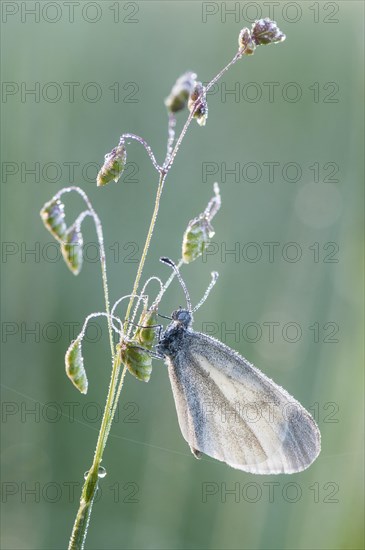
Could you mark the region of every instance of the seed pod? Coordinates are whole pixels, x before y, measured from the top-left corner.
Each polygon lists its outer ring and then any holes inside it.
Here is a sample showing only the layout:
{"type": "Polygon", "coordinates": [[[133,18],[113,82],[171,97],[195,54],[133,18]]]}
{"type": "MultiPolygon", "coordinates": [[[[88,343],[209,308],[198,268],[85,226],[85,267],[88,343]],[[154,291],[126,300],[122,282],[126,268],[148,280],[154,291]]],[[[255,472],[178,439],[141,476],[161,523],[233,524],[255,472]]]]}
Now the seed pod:
{"type": "Polygon", "coordinates": [[[211,221],[221,207],[221,201],[219,187],[216,182],[214,185],[214,191],[215,195],[209,202],[204,212],[197,217],[190,221],[184,234],[182,246],[182,261],[187,264],[197,259],[204,251],[210,240],[215,234],[211,221]]]}
{"type": "Polygon", "coordinates": [[[107,184],[113,180],[117,183],[124,170],[127,158],[126,148],[122,141],[117,147],[113,148],[111,152],[105,155],[104,163],[97,176],[97,186],[103,186],[107,184]]]}
{"type": "Polygon", "coordinates": [[[252,37],[251,32],[248,28],[243,28],[240,32],[238,41],[239,47],[240,52],[244,55],[251,55],[255,52],[256,46],[255,42],[252,37]]]}
{"type": "Polygon", "coordinates": [[[157,312],[154,308],[150,310],[146,310],[142,312],[140,319],[138,323],[139,326],[135,334],[135,338],[139,343],[142,346],[148,349],[151,349],[156,335],[155,328],[158,323],[157,312]]]}
{"type": "Polygon", "coordinates": [[[192,72],[187,72],[179,77],[173,87],[169,96],[165,100],[165,104],[169,112],[175,113],[186,108],[188,101],[190,95],[193,90],[196,80],[197,75],[192,72]]]}
{"type": "Polygon", "coordinates": [[[128,368],[129,372],[139,380],[146,382],[148,382],[150,378],[152,370],[152,359],[149,353],[141,347],[140,343],[136,340],[132,340],[124,343],[121,349],[121,358],[124,365],[128,368]]]}
{"type": "Polygon", "coordinates": [[[194,116],[200,126],[204,126],[208,117],[208,105],[206,99],[205,93],[205,89],[201,82],[197,82],[189,98],[188,107],[191,113],[195,108],[194,116]]]}
{"type": "Polygon", "coordinates": [[[200,216],[190,221],[183,237],[182,250],[182,256],[183,262],[187,264],[190,263],[202,255],[206,246],[215,233],[210,223],[203,215],[200,216]]]}
{"type": "Polygon", "coordinates": [[[59,241],[63,241],[67,228],[65,221],[64,208],[64,204],[58,199],[52,199],[44,205],[40,212],[40,215],[47,230],[59,241]]]}
{"type": "Polygon", "coordinates": [[[67,375],[75,386],[81,393],[86,394],[88,387],[88,382],[84,365],[82,353],[81,343],[81,339],[75,339],[70,345],[66,353],[65,360],[66,373],[67,375]]]}
{"type": "Polygon", "coordinates": [[[255,41],[256,45],[267,45],[273,43],[278,43],[283,41],[286,39],[286,35],[282,33],[275,22],[268,18],[258,20],[253,23],[251,32],[253,40],[255,41]]]}
{"type": "Polygon", "coordinates": [[[67,231],[61,244],[61,251],[66,264],[70,270],[74,275],[78,275],[81,270],[83,259],[83,239],[82,234],[77,226],[74,223],[67,231]]]}

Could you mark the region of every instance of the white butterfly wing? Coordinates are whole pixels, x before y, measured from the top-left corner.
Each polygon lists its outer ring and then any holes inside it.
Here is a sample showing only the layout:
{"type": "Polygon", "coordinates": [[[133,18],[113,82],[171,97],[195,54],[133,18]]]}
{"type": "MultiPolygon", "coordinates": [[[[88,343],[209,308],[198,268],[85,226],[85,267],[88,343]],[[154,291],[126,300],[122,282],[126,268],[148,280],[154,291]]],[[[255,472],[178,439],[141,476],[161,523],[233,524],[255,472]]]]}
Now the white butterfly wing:
{"type": "Polygon", "coordinates": [[[199,451],[226,463],[235,468],[257,474],[292,473],[302,471],[312,463],[320,452],[320,433],[315,422],[309,413],[290,395],[237,353],[217,340],[201,333],[186,331],[184,344],[174,357],[166,359],[181,431],[184,437],[194,451],[199,451]]]}

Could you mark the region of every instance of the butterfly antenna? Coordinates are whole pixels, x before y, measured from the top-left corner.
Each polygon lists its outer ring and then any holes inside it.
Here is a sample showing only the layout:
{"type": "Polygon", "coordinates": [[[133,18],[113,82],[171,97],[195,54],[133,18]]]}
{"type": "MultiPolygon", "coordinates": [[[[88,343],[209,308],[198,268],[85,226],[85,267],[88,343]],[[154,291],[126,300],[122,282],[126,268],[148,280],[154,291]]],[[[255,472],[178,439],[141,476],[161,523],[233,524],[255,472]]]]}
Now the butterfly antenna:
{"type": "Polygon", "coordinates": [[[183,289],[185,296],[187,305],[187,309],[191,314],[192,312],[192,308],[190,296],[185,283],[182,278],[180,273],[177,267],[174,262],[170,259],[166,257],[161,257],[160,260],[163,263],[171,267],[175,273],[183,289]]]}
{"type": "Polygon", "coordinates": [[[195,312],[201,307],[208,297],[212,289],[216,283],[219,275],[218,272],[212,272],[211,275],[211,281],[204,295],[200,301],[194,308],[192,312],[194,313],[195,312]]]}

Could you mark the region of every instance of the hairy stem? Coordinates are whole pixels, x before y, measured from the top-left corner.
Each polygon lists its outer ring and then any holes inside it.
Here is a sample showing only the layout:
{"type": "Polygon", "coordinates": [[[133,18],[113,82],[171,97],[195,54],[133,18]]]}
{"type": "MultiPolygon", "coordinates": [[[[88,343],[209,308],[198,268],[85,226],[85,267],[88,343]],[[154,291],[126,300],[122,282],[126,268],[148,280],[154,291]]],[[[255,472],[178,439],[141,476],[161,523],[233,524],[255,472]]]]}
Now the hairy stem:
{"type": "Polygon", "coordinates": [[[243,53],[243,51],[238,51],[229,63],[211,80],[207,85],[205,89],[206,92],[221,78],[226,71],[228,71],[231,66],[236,63],[236,61],[242,57],[243,53]]]}
{"type": "MultiPolygon", "coordinates": [[[[69,550],[81,550],[84,546],[92,507],[98,487],[97,480],[98,472],[102,459],[103,453],[108,437],[126,372],[126,367],[122,370],[118,391],[116,391],[121,365],[121,361],[119,353],[114,355],[112,373],[105,408],[96,446],[93,463],[86,477],[81,496],[79,509],[75,521],[69,544],[69,550]]],[[[166,173],[161,171],[156,197],[155,205],[140,262],[138,268],[131,297],[127,308],[126,319],[130,314],[134,299],[138,288],[158,214],[161,196],[163,189],[166,173]]]]}
{"type": "Polygon", "coordinates": [[[161,170],[156,196],[154,209],[151,220],[147,236],[141,258],[138,268],[132,292],[132,296],[129,301],[126,313],[127,320],[130,315],[134,299],[133,295],[137,294],[138,289],[144,266],[150,244],[154,229],[159,209],[161,197],[167,172],[161,170]]]}
{"type": "MultiPolygon", "coordinates": [[[[105,254],[103,236],[100,221],[85,193],[77,187],[70,187],[62,192],[75,190],[83,197],[94,219],[100,246],[103,284],[113,362],[112,370],[104,412],[96,446],[93,463],[87,474],[82,491],[80,502],[69,544],[69,550],[83,550],[88,528],[92,507],[98,487],[98,473],[120,395],[127,370],[125,365],[121,373],[121,358],[119,353],[115,353],[113,342],[113,338],[105,263],[105,254]]],[[[171,116],[169,120],[169,132],[166,158],[162,166],[159,166],[150,147],[144,139],[134,134],[126,133],[121,136],[121,140],[132,139],[142,144],[149,156],[154,167],[159,173],[159,181],[156,194],[155,204],[144,247],[126,313],[126,320],[130,316],[135,298],[137,294],[142,274],[159,211],[161,197],[167,175],[172,166],[177,153],[199,105],[198,99],[192,109],[173,148],[175,119],[171,116]]],[[[221,76],[240,58],[241,54],[237,53],[229,63],[209,82],[204,91],[208,91],[221,76]]],[[[163,291],[165,291],[173,279],[173,273],[164,286],[163,291]]],[[[119,342],[123,344],[123,336],[119,342]]],[[[182,260],[177,264],[181,266],[182,260]]],[[[126,323],[124,332],[126,332],[126,323]]]]}
{"type": "Polygon", "coordinates": [[[145,149],[155,169],[160,172],[161,169],[157,162],[155,157],[151,148],[148,144],[143,138],[132,133],[124,133],[120,138],[120,142],[125,140],[126,139],[131,139],[136,141],[140,143],[145,149]]]}
{"type": "MultiPolygon", "coordinates": [[[[108,318],[108,329],[112,360],[114,360],[114,346],[112,324],[111,322],[110,311],[109,292],[108,287],[106,263],[104,240],[101,222],[88,197],[82,189],[76,186],[70,186],[61,190],[55,197],[59,198],[62,194],[74,191],[78,193],[82,197],[88,208],[89,213],[93,219],[95,225],[100,251],[100,260],[105,307],[108,318]]],[[[81,216],[86,215],[83,212],[81,216]]]]}
{"type": "MultiPolygon", "coordinates": [[[[158,214],[160,203],[160,201],[166,177],[166,172],[162,171],[161,170],[159,182],[156,194],[155,205],[145,243],[144,247],[138,268],[133,288],[126,312],[126,319],[128,319],[131,313],[134,300],[137,293],[145,262],[152,237],[158,214]]],[[[126,372],[126,366],[124,366],[120,379],[108,423],[106,437],[107,438],[110,430],[123,385],[126,372]]]]}

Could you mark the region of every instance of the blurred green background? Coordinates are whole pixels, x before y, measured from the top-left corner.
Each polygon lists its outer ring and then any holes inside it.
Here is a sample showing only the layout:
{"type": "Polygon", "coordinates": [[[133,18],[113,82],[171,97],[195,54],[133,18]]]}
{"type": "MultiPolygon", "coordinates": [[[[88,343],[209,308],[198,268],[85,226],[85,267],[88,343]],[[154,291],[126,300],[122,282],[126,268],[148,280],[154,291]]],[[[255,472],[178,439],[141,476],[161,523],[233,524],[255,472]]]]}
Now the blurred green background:
{"type": "MultiPolygon", "coordinates": [[[[101,499],[95,504],[86,548],[221,549],[352,549],[363,548],[363,262],[362,202],[363,190],[363,2],[284,2],[275,7],[275,18],[288,39],[281,45],[258,49],[255,55],[236,64],[209,98],[209,118],[205,129],[192,124],[167,181],[144,278],[156,274],[165,279],[170,273],[157,260],[162,254],[179,259],[182,235],[188,220],[202,211],[211,195],[213,181],[220,182],[223,205],[215,220],[214,253],[182,270],[195,304],[201,298],[213,270],[220,271],[219,283],[195,317],[195,330],[207,329],[239,351],[302,402],[317,417],[324,447],[312,468],[298,475],[261,477],[238,472],[208,458],[196,462],[180,433],[166,368],[156,361],[150,384],[143,384],[128,375],[103,462],[109,474],[102,482],[101,499]],[[270,179],[268,163],[276,163],[274,177],[270,179]],[[238,164],[239,175],[223,173],[238,164]],[[270,339],[268,323],[275,323],[274,337],[270,339]],[[202,173],[207,162],[214,176],[202,173]],[[269,258],[269,242],[274,244],[274,256],[269,258]],[[223,334],[235,327],[239,334],[223,334]],[[238,249],[238,257],[225,252],[238,249]],[[234,88],[239,95],[225,94],[234,88]]],[[[234,55],[239,30],[257,16],[271,15],[267,3],[125,2],[76,2],[72,21],[67,3],[40,2],[39,20],[24,9],[34,9],[35,2],[2,3],[2,225],[2,492],[2,549],[65,549],[76,511],[83,474],[91,463],[110,373],[108,342],[102,320],[90,330],[84,349],[89,381],[89,395],[80,396],[64,374],[64,354],[70,340],[70,326],[79,327],[88,313],[104,309],[99,266],[94,262],[96,234],[89,219],[83,225],[88,258],[78,279],[72,276],[60,259],[52,261],[57,251],[39,218],[40,207],[62,187],[74,182],[87,192],[104,225],[111,299],[130,293],[152,210],[157,177],[142,147],[133,143],[128,148],[129,169],[121,182],[98,190],[94,182],[96,167],[125,131],[144,136],[161,162],[166,148],[166,114],[163,101],[179,74],[192,69],[206,82],[234,55]],[[23,93],[39,86],[36,96],[23,93]],[[68,172],[74,166],[73,182],[68,172]],[[74,100],[68,96],[73,85],[74,100]]],[[[184,300],[179,284],[172,284],[159,310],[167,315],[184,300]]],[[[80,198],[66,197],[67,220],[71,223],[82,207],[80,198]]]]}

